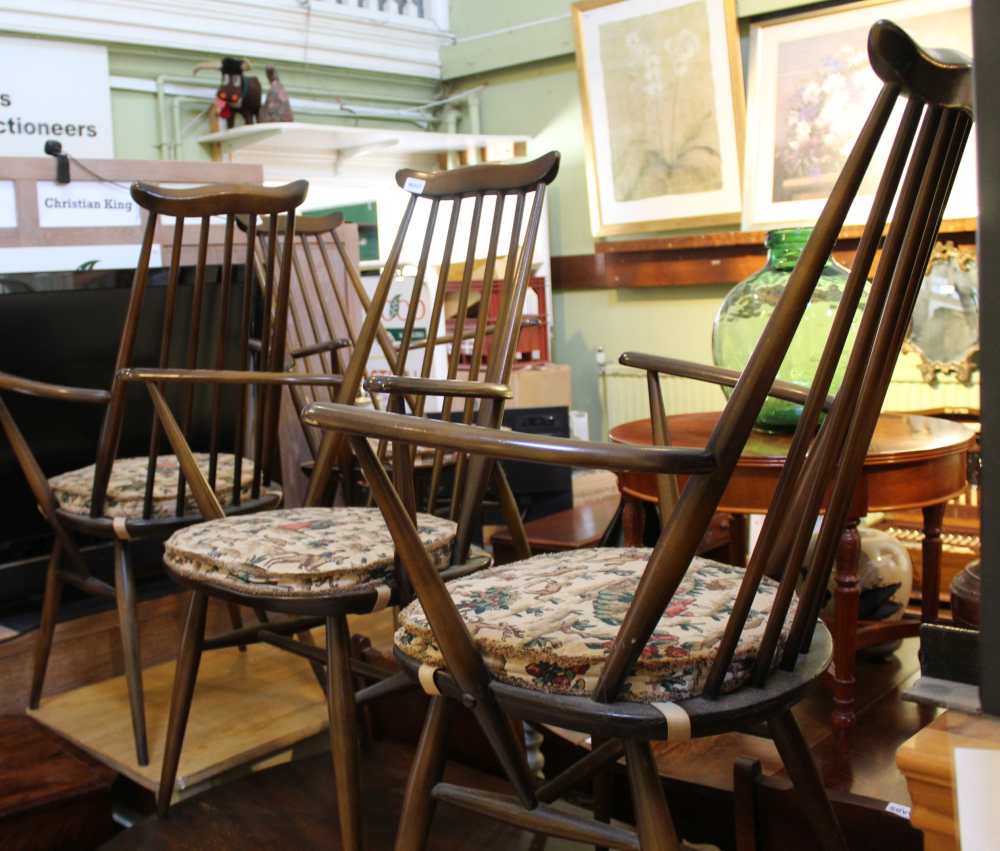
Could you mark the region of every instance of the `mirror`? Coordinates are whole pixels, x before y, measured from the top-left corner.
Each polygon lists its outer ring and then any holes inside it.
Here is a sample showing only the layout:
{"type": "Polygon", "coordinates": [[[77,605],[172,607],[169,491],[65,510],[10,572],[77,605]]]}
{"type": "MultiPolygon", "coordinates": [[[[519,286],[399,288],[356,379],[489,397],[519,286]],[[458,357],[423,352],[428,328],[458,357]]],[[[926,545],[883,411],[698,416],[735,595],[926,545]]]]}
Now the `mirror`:
{"type": "Polygon", "coordinates": [[[935,384],[938,374],[954,374],[959,382],[968,383],[976,366],[975,357],[979,350],[979,295],[976,257],[972,250],[947,241],[935,245],[917,299],[904,350],[916,353],[922,359],[918,367],[926,383],[935,384]]]}

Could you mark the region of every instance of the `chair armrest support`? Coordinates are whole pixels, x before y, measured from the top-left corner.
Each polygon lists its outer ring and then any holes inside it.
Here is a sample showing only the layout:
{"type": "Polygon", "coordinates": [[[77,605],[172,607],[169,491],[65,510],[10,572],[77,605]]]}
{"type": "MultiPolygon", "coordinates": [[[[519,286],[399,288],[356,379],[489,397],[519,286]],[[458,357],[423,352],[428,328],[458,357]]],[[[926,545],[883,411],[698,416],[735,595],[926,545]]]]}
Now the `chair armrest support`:
{"type": "Polygon", "coordinates": [[[638,447],[529,434],[360,409],[352,406],[314,401],[303,410],[303,421],[309,425],[360,435],[425,446],[455,450],[505,459],[636,472],[698,474],[708,473],[715,468],[714,456],[707,450],[669,447],[638,447]]]}
{"type": "MultiPolygon", "coordinates": [[[[678,377],[688,378],[729,387],[734,387],[741,376],[741,372],[717,366],[702,364],[685,360],[635,352],[626,352],[620,356],[619,361],[621,365],[678,377]]],[[[790,382],[778,380],[771,385],[768,395],[796,404],[804,405],[808,397],[809,388],[790,382]]],[[[829,395],[823,403],[823,411],[829,411],[835,399],[829,395]]]]}
{"type": "Polygon", "coordinates": [[[466,398],[482,398],[504,400],[512,398],[512,391],[504,384],[448,379],[434,379],[404,376],[380,375],[366,379],[364,386],[367,391],[377,393],[408,393],[420,395],[433,395],[466,398]]]}
{"type": "Polygon", "coordinates": [[[343,376],[339,375],[284,372],[229,370],[151,368],[133,368],[120,369],[116,376],[125,382],[162,383],[230,384],[290,385],[310,385],[339,386],[343,381],[343,376]]]}
{"type": "Polygon", "coordinates": [[[8,373],[0,372],[0,391],[10,391],[41,398],[96,404],[106,404],[110,399],[110,394],[107,390],[74,387],[47,383],[21,377],[8,373]]]}
{"type": "Polygon", "coordinates": [[[334,352],[340,349],[352,346],[350,341],[341,337],[332,339],[290,350],[289,354],[293,359],[297,359],[328,352],[334,352]]]}

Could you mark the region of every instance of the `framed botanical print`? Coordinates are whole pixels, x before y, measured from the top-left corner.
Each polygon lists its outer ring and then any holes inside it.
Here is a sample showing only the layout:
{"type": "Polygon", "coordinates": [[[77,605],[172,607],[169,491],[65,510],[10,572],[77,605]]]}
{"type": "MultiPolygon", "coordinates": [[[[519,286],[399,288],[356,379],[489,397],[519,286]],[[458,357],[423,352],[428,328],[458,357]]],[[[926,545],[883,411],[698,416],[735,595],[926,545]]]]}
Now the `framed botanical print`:
{"type": "Polygon", "coordinates": [[[586,0],[573,5],[577,63],[580,77],[592,232],[598,236],[739,222],[741,206],[741,167],[744,106],[742,75],[734,0],[586,0]]]}
{"type": "MultiPolygon", "coordinates": [[[[867,60],[867,35],[872,24],[883,18],[901,25],[921,46],[952,48],[972,56],[970,0],[869,0],[765,21],[751,25],[743,225],[748,230],[814,223],[883,84],[867,60]]],[[[945,215],[949,219],[974,217],[977,213],[974,140],[970,139],[945,215]]],[[[861,224],[866,218],[895,132],[891,127],[875,156],[847,218],[847,224],[861,224]]],[[[901,98],[890,121],[898,124],[904,105],[901,98]]]]}

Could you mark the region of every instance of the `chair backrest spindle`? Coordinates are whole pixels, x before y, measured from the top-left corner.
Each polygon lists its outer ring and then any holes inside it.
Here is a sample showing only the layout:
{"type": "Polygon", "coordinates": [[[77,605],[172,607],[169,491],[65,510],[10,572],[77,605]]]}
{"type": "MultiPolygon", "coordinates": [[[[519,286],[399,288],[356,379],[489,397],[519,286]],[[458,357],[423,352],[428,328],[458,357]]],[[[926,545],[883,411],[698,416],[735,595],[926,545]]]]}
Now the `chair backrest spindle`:
{"type": "Polygon", "coordinates": [[[720,695],[754,599],[765,574],[781,577],[755,663],[754,684],[763,686],[772,668],[784,633],[788,635],[781,661],[791,667],[808,639],[849,506],[926,261],[934,239],[964,140],[955,128],[967,125],[969,64],[962,57],[944,52],[923,52],[896,26],[882,21],[873,28],[868,42],[873,65],[885,83],[822,213],[811,238],[708,444],[718,463],[715,472],[690,479],[666,523],[595,690],[595,700],[612,701],[675,592],[729,480],[756,415],[795,332],[900,95],[908,99],[834,323],[759,540],[746,571],[706,684],[706,696],[720,695]],[[819,425],[822,405],[845,344],[894,197],[897,205],[841,388],[829,416],[819,425]],[[786,624],[813,527],[832,477],[827,509],[790,632],[786,624]],[[899,187],[908,154],[911,162],[899,187]]]}
{"type": "MultiPolygon", "coordinates": [[[[409,363],[416,377],[427,379],[434,373],[436,353],[441,345],[451,345],[444,369],[445,378],[454,379],[464,367],[461,361],[462,343],[472,337],[474,358],[469,370],[468,381],[507,381],[519,328],[523,291],[513,299],[514,305],[501,313],[487,347],[488,328],[486,318],[501,237],[507,195],[518,196],[515,214],[509,223],[511,248],[502,296],[503,303],[511,302],[512,289],[525,289],[546,186],[558,171],[558,154],[552,153],[525,164],[474,166],[433,174],[405,170],[397,173],[397,183],[411,193],[399,230],[367,308],[367,314],[335,401],[352,404],[364,376],[365,359],[357,356],[358,351],[370,347],[400,269],[405,241],[419,199],[427,206],[412,287],[399,300],[400,329],[393,360],[387,357],[391,373],[405,377],[409,363]],[[465,329],[474,303],[471,293],[477,274],[477,250],[484,227],[483,217],[491,210],[486,198],[494,198],[484,270],[487,274],[474,332],[465,329]],[[464,261],[457,291],[449,291],[453,256],[461,239],[466,239],[464,261]],[[426,316],[420,316],[423,290],[432,264],[438,265],[437,284],[426,316]],[[452,333],[441,333],[450,294],[457,306],[452,333]],[[535,193],[535,208],[527,228],[521,227],[526,194],[535,193]],[[435,256],[436,237],[444,206],[450,205],[439,255],[435,256]],[[418,321],[427,328],[425,339],[417,337],[418,321]],[[514,270],[515,258],[527,259],[514,270]],[[485,369],[479,362],[487,348],[485,369]],[[462,223],[464,215],[469,216],[467,229],[462,223]]],[[[329,482],[329,471],[345,441],[343,435],[329,431],[324,434],[306,499],[308,505],[321,504],[329,482]]],[[[433,508],[446,459],[443,453],[434,451],[427,507],[433,508]]],[[[409,392],[405,397],[412,414],[423,417],[428,411],[428,395],[409,392]]],[[[456,475],[469,482],[471,467],[460,457],[456,462],[456,475]]],[[[441,401],[441,417],[450,417],[455,403],[446,397],[441,401]]],[[[482,402],[479,411],[501,409],[482,402]]],[[[466,417],[471,417],[472,401],[466,403],[466,417]]]]}
{"type": "MultiPolygon", "coordinates": [[[[234,311],[238,261],[234,259],[236,214],[292,213],[304,197],[307,184],[301,181],[271,190],[249,185],[223,185],[172,190],[140,182],[132,187],[132,196],[148,216],[116,361],[116,370],[132,367],[224,369],[236,350],[240,369],[249,368],[248,342],[253,313],[248,290],[245,285],[241,310],[234,311]],[[160,220],[173,219],[170,254],[163,290],[151,287],[151,261],[157,226],[160,220]],[[219,274],[211,273],[208,261],[213,217],[225,216],[219,274]],[[190,274],[183,268],[185,223],[188,219],[200,219],[194,267],[190,274]]],[[[246,395],[242,390],[236,404],[231,404],[235,394],[218,386],[197,393],[194,383],[179,383],[179,427],[190,440],[207,451],[207,475],[213,488],[221,474],[220,455],[230,449],[222,437],[223,426],[233,418],[237,423],[234,481],[230,485],[233,506],[239,505],[246,395]]],[[[161,453],[162,425],[157,417],[151,418],[141,515],[127,523],[141,535],[142,529],[193,520],[184,475],[177,475],[176,491],[170,491],[170,510],[165,513],[162,492],[156,481],[161,453]]],[[[119,446],[126,406],[126,381],[116,375],[98,445],[91,502],[91,516],[99,521],[104,517],[106,496],[119,446]]],[[[287,310],[288,258],[283,256],[273,308],[276,313],[287,310]]],[[[269,343],[273,353],[283,351],[282,321],[269,343]]],[[[264,448],[274,445],[274,422],[260,432],[264,448]]],[[[252,266],[246,268],[246,281],[253,281],[252,266]]],[[[271,362],[266,356],[258,362],[267,369],[271,362]]],[[[156,386],[162,397],[167,382],[156,386]]]]}

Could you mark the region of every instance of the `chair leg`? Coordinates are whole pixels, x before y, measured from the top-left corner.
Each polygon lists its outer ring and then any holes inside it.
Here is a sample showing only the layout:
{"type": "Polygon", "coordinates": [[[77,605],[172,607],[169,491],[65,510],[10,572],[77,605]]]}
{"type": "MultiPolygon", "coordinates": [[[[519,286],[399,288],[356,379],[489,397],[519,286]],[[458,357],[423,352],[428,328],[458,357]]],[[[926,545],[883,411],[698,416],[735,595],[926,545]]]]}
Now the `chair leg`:
{"type": "Polygon", "coordinates": [[[134,572],[130,561],[127,543],[116,541],[114,547],[115,577],[115,590],[124,663],[138,764],[143,767],[149,763],[145,720],[139,633],[136,608],[137,604],[134,572]]]}
{"type": "Polygon", "coordinates": [[[680,851],[680,845],[666,801],[649,743],[644,741],[624,740],[626,760],[637,830],[642,851],[680,851]]]}
{"type": "Polygon", "coordinates": [[[445,749],[451,705],[445,697],[435,696],[431,700],[408,780],[395,845],[395,851],[424,851],[435,807],[432,791],[443,775],[445,760],[445,749]]]}
{"type": "Polygon", "coordinates": [[[819,846],[826,851],[847,851],[848,846],[841,827],[833,809],[807,744],[790,709],[768,720],[768,727],[787,771],[793,782],[800,805],[808,820],[815,828],[819,846]]]}
{"type": "MultiPolygon", "coordinates": [[[[228,611],[232,628],[236,630],[243,628],[243,621],[239,606],[235,603],[229,602],[227,606],[228,611]]],[[[239,652],[246,652],[247,647],[246,643],[238,645],[239,652]]]]}
{"type": "Polygon", "coordinates": [[[350,639],[345,615],[327,616],[326,625],[327,659],[327,698],[331,755],[334,772],[342,851],[362,851],[362,826],[360,792],[360,749],[357,734],[357,715],[350,664],[350,639]]]}
{"type": "MultiPolygon", "coordinates": [[[[595,820],[604,823],[609,823],[611,818],[613,766],[604,766],[594,777],[592,786],[593,790],[593,810],[595,820]]],[[[606,740],[594,738],[592,742],[592,750],[600,747],[606,740]]],[[[595,845],[595,851],[609,851],[604,847],[595,845]]]]}
{"type": "Polygon", "coordinates": [[[157,797],[157,811],[160,817],[166,817],[171,801],[201,656],[206,620],[208,596],[196,590],[192,594],[178,653],[160,781],[157,797]]]}
{"type": "Polygon", "coordinates": [[[36,639],[31,689],[29,699],[29,708],[35,709],[39,707],[57,620],[63,582],[58,573],[62,550],[62,546],[57,538],[49,561],[39,631],[36,639]]]}

